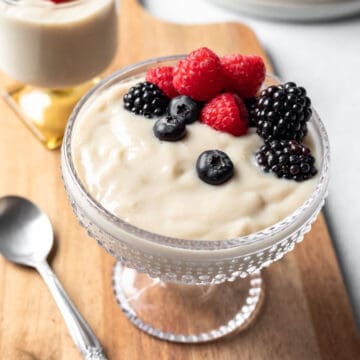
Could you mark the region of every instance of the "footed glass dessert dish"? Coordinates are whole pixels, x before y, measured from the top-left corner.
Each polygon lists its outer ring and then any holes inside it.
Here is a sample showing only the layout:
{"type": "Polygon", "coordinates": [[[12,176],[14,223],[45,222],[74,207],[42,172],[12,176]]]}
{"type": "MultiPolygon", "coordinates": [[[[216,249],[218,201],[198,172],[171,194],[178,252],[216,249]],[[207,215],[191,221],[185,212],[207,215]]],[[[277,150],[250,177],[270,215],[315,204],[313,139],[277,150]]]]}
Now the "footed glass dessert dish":
{"type": "MultiPolygon", "coordinates": [[[[264,296],[264,289],[260,271],[292,250],[297,243],[302,241],[305,233],[309,232],[324,203],[327,192],[329,176],[329,144],[325,128],[315,111],[309,123],[309,128],[317,143],[318,179],[311,193],[305,202],[281,221],[261,231],[245,236],[228,240],[190,240],[168,237],[146,231],[130,224],[105,209],[84,186],[75,167],[73,150],[74,130],[78,121],[99,96],[111,87],[144,75],[149,68],[160,65],[172,65],[183,56],[170,56],[150,60],[124,68],[99,83],[78,103],[69,120],[64,139],[61,157],[62,174],[64,183],[72,208],[80,223],[95,240],[117,259],[113,273],[113,287],[118,304],[131,322],[146,333],[163,340],[185,343],[199,343],[214,340],[239,331],[248,326],[258,313],[264,296]]],[[[269,86],[279,81],[269,74],[264,82],[269,86]]]]}
{"type": "Polygon", "coordinates": [[[49,149],[57,149],[61,144],[67,121],[75,105],[86,92],[98,81],[97,76],[109,66],[116,52],[117,46],[117,23],[116,0],[0,0],[0,70],[18,82],[6,89],[5,99],[32,133],[49,149]]]}

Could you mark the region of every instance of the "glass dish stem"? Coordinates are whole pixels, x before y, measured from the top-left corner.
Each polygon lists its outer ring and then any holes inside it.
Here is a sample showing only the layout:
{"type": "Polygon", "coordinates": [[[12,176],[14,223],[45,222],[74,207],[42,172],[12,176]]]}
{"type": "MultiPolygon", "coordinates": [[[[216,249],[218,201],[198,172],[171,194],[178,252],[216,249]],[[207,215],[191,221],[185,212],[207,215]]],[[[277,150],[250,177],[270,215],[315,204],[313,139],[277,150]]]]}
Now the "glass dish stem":
{"type": "Polygon", "coordinates": [[[259,271],[244,279],[238,279],[232,282],[226,282],[215,285],[185,285],[162,281],[157,278],[153,279],[132,269],[122,266],[120,262],[116,262],[113,273],[113,288],[117,302],[130,321],[143,331],[157,338],[171,342],[188,343],[200,343],[213,341],[226,336],[233,335],[245,329],[259,313],[264,295],[262,278],[259,271]]]}

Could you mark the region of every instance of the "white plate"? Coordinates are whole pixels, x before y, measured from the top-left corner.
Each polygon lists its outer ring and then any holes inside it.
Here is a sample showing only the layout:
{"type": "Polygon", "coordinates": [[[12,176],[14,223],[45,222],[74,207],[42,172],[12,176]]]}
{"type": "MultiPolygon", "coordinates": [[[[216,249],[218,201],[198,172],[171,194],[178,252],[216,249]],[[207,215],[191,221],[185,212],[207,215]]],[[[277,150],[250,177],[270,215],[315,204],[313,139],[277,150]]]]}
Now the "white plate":
{"type": "Polygon", "coordinates": [[[360,12],[360,0],[275,0],[207,0],[222,6],[234,10],[243,12],[252,15],[270,18],[274,19],[289,20],[308,21],[324,19],[332,19],[354,15],[360,12]]]}

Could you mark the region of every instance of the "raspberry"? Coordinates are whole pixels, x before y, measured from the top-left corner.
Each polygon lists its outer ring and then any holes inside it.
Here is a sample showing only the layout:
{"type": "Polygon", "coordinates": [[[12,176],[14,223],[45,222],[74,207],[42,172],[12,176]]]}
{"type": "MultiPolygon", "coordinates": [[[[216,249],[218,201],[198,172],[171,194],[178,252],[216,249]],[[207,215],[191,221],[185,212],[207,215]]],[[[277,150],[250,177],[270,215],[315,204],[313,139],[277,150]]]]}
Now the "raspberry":
{"type": "Polygon", "coordinates": [[[239,55],[228,55],[221,58],[221,62],[224,79],[224,86],[226,91],[233,91],[239,94],[240,97],[245,98],[250,98],[256,95],[262,84],[265,78],[265,74],[266,72],[264,63],[261,57],[253,55],[239,55]]]}
{"type": "Polygon", "coordinates": [[[223,86],[223,79],[220,60],[216,54],[207,48],[203,47],[190,53],[188,57],[179,61],[174,70],[174,78],[173,83],[175,88],[180,94],[188,96],[197,101],[207,101],[219,94],[223,86]]]}
{"type": "Polygon", "coordinates": [[[201,121],[217,130],[229,133],[235,136],[240,136],[245,134],[248,129],[248,113],[245,105],[241,99],[237,95],[230,93],[223,93],[214,98],[203,107],[201,114],[201,121]]]}
{"type": "Polygon", "coordinates": [[[52,2],[57,4],[69,2],[74,0],[51,0],[52,2]]]}
{"type": "Polygon", "coordinates": [[[173,85],[173,72],[174,68],[171,66],[159,66],[161,67],[152,68],[147,71],[146,76],[146,81],[156,84],[164,93],[164,94],[170,98],[176,97],[178,94],[173,85]]]}

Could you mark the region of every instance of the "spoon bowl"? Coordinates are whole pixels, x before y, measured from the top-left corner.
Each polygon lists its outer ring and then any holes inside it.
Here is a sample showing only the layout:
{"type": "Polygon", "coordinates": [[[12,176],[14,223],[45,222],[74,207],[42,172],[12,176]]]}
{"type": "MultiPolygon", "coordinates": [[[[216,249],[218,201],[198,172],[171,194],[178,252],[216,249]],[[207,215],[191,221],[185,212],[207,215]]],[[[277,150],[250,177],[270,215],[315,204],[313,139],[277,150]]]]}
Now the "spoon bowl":
{"type": "Polygon", "coordinates": [[[75,343],[86,360],[106,360],[106,359],[99,341],[68,296],[54,273],[46,261],[46,259],[51,250],[53,243],[53,230],[49,218],[42,210],[29,200],[18,196],[7,196],[0,199],[0,251],[8,260],[18,264],[34,267],[40,274],[43,278],[54,298],[57,304],[72,337],[75,343]]]}
{"type": "Polygon", "coordinates": [[[46,259],[53,245],[53,230],[48,216],[32,202],[24,198],[17,196],[7,196],[0,199],[0,252],[9,260],[16,263],[29,266],[34,266],[38,263],[46,259]]]}

